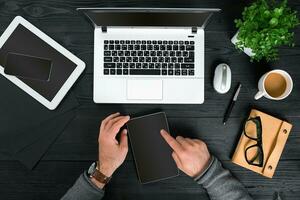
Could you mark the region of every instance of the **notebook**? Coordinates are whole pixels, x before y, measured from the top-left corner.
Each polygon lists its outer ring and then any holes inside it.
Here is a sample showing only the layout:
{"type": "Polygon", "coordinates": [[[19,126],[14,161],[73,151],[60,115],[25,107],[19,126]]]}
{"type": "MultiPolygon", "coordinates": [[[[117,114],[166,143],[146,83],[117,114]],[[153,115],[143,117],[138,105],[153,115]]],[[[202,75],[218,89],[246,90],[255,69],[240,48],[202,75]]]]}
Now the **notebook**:
{"type": "Polygon", "coordinates": [[[172,150],[162,137],[160,134],[160,130],[163,129],[169,131],[167,120],[165,113],[160,112],[156,113],[131,119],[127,124],[129,137],[133,153],[138,175],[139,179],[142,184],[153,182],[177,176],[179,172],[175,162],[172,157],[172,150]]]}
{"type": "MultiPolygon", "coordinates": [[[[251,139],[245,136],[244,131],[242,133],[234,154],[232,158],[232,162],[243,167],[269,178],[272,178],[274,174],[282,153],[288,138],[290,132],[292,128],[292,124],[255,109],[252,109],[248,119],[258,117],[260,117],[261,123],[262,137],[263,159],[263,163],[262,167],[252,165],[248,163],[245,157],[245,151],[249,146],[254,145],[255,141],[251,140],[251,139]]],[[[247,128],[244,129],[248,132],[247,128]]]]}

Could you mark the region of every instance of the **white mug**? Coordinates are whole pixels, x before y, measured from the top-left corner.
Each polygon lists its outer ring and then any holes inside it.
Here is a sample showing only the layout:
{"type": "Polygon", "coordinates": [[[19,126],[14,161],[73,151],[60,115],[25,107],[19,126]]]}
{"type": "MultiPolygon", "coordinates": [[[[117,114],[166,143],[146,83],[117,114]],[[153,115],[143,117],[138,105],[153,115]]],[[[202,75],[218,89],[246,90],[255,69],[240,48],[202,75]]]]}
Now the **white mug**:
{"type": "Polygon", "coordinates": [[[293,82],[291,77],[286,71],[280,70],[273,70],[264,74],[260,79],[258,83],[258,88],[259,90],[255,96],[255,100],[257,100],[264,96],[265,97],[272,100],[281,100],[287,97],[291,92],[293,88],[293,82]],[[269,94],[268,93],[265,88],[265,84],[266,78],[272,73],[276,73],[282,76],[285,80],[286,84],[286,88],[284,92],[279,96],[278,97],[274,97],[269,94]]]}

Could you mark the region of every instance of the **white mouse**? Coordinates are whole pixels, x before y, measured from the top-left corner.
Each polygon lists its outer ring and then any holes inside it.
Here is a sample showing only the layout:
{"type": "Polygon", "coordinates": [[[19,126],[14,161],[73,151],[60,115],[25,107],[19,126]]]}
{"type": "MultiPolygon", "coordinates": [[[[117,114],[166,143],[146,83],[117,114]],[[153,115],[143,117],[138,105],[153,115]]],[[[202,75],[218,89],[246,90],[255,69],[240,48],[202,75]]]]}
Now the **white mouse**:
{"type": "Polygon", "coordinates": [[[230,90],[231,84],[231,71],[230,67],[226,64],[225,63],[221,63],[216,67],[214,77],[213,84],[214,88],[218,93],[222,94],[226,93],[230,90]]]}

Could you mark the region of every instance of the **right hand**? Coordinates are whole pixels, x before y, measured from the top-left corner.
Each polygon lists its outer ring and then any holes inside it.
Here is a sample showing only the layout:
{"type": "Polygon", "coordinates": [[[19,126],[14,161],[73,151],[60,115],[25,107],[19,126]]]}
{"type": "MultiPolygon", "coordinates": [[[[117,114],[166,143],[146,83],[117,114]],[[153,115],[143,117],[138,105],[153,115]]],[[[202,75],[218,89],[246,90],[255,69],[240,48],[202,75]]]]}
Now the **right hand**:
{"type": "Polygon", "coordinates": [[[206,145],[203,141],[196,139],[184,138],[180,136],[177,136],[176,139],[172,137],[169,133],[164,130],[161,130],[161,135],[173,150],[172,156],[178,168],[185,173],[191,177],[194,178],[201,174],[204,170],[208,167],[210,160],[211,157],[206,145]]]}

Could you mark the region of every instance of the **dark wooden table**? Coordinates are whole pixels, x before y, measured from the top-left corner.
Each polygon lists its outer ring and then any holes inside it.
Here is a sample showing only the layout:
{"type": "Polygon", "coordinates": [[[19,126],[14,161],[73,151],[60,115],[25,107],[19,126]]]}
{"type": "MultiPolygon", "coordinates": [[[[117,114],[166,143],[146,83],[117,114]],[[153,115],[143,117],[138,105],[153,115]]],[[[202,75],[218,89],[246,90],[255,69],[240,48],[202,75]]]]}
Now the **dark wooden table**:
{"type": "MultiPolygon", "coordinates": [[[[84,73],[73,89],[80,104],[76,111],[76,116],[44,157],[35,170],[29,171],[18,162],[11,159],[4,154],[0,153],[0,200],[42,200],[59,199],[73,183],[76,179],[97,157],[97,142],[99,123],[106,115],[118,111],[128,114],[161,110],[167,113],[172,133],[191,137],[200,138],[207,143],[212,154],[216,155],[223,163],[244,184],[255,199],[273,199],[275,192],[281,192],[283,199],[300,199],[300,75],[300,29],[296,29],[295,38],[296,47],[292,48],[283,47],[280,51],[280,59],[273,63],[251,63],[246,55],[237,51],[229,41],[236,31],[233,20],[241,15],[243,8],[250,1],[218,0],[150,0],[144,1],[134,0],[10,0],[0,0],[0,31],[3,32],[13,18],[17,15],[21,15],[30,21],[76,55],[86,62],[87,67],[84,73]],[[93,28],[83,16],[76,11],[76,7],[205,7],[212,8],[217,7],[223,9],[221,13],[214,15],[206,30],[205,45],[206,49],[205,60],[205,103],[201,105],[108,105],[94,104],[92,99],[93,75],[93,28]],[[295,125],[289,138],[273,179],[268,179],[235,165],[229,162],[241,132],[241,125],[252,106],[259,108],[288,120],[295,125]],[[293,78],[295,85],[293,92],[286,100],[276,102],[265,99],[254,101],[253,97],[257,90],[257,81],[264,72],[275,68],[284,69],[290,73],[293,78]],[[212,77],[215,67],[218,62],[227,62],[231,67],[233,75],[233,86],[240,82],[244,85],[239,98],[226,127],[222,123],[222,117],[233,93],[233,88],[228,94],[222,95],[216,93],[212,86],[212,77]]],[[[180,200],[209,199],[205,191],[185,175],[158,183],[146,185],[139,185],[131,151],[126,160],[114,175],[111,184],[107,187],[105,199],[158,199],[180,200]]],[[[289,4],[296,10],[300,11],[300,2],[291,0],[289,4]]]]}

